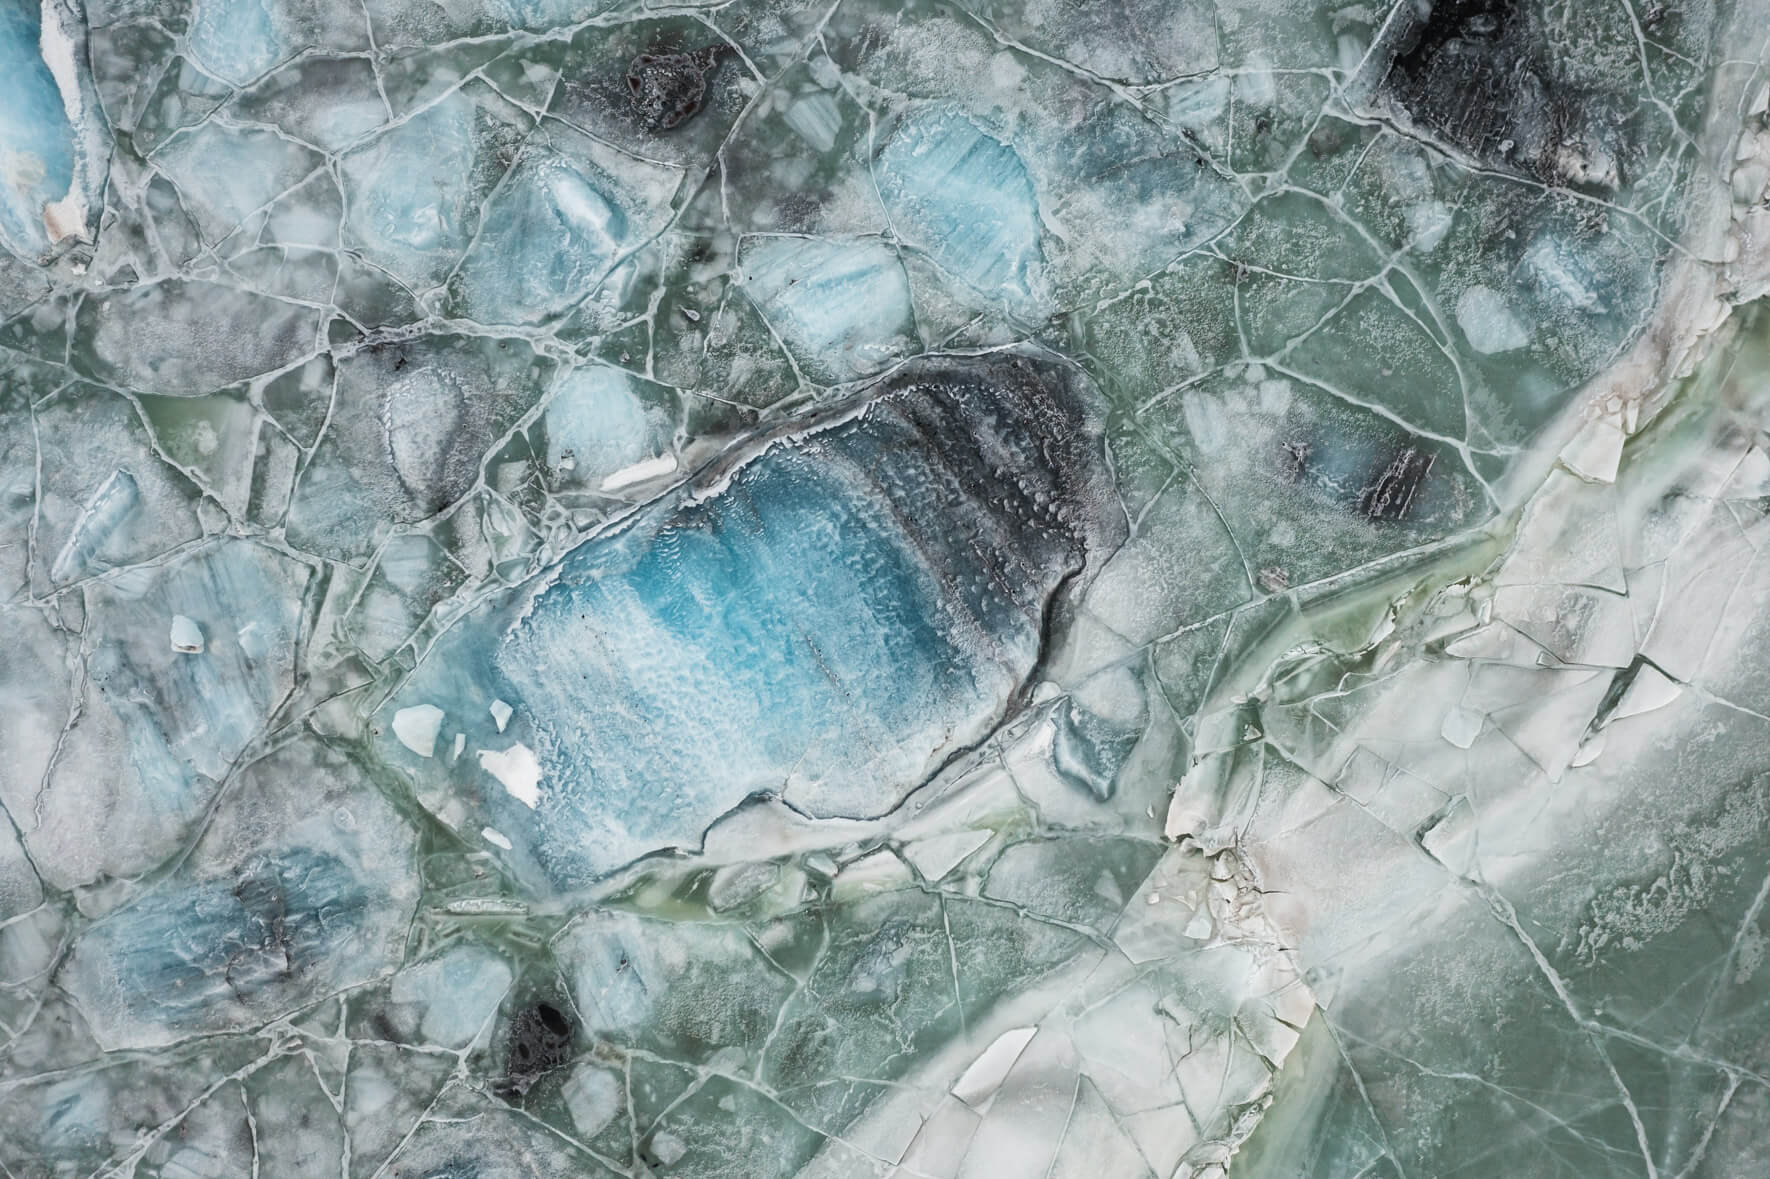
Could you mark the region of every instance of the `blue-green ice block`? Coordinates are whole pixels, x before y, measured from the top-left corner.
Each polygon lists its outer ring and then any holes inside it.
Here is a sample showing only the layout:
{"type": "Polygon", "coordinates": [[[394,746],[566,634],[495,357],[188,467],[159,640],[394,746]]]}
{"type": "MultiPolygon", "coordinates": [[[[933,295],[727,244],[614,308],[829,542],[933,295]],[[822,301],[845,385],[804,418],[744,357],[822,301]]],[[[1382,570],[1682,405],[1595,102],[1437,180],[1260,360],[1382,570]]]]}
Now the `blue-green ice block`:
{"type": "Polygon", "coordinates": [[[812,815],[873,816],[889,810],[954,754],[981,739],[1025,698],[1048,623],[1070,584],[1089,575],[1122,534],[1123,518],[1108,501],[1100,445],[1082,378],[1069,367],[1010,351],[979,359],[935,359],[915,365],[812,425],[757,442],[746,462],[704,472],[614,533],[584,543],[531,583],[473,613],[438,644],[381,716],[379,751],[414,782],[420,800],[474,843],[493,850],[536,890],[572,889],[653,850],[696,845],[711,822],[752,796],[775,796],[812,815]]]}

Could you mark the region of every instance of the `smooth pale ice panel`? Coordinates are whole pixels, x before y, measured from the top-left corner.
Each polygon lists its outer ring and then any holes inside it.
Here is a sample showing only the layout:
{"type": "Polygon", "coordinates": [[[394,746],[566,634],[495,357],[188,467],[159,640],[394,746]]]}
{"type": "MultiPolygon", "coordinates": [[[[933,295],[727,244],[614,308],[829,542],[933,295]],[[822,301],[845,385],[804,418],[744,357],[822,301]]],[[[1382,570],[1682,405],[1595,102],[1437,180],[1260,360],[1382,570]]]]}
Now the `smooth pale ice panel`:
{"type": "Polygon", "coordinates": [[[548,402],[542,418],[546,464],[561,485],[597,489],[627,470],[667,453],[675,427],[668,414],[640,399],[626,373],[606,366],[592,365],[576,369],[563,378],[548,402]]]}
{"type": "Polygon", "coordinates": [[[396,974],[389,991],[393,1020],[408,1039],[457,1051],[469,1045],[487,1025],[513,980],[513,973],[508,964],[494,952],[479,946],[459,946],[408,967],[396,974]]]}
{"type": "Polygon", "coordinates": [[[216,123],[208,123],[175,136],[156,153],[155,160],[177,186],[207,240],[218,242],[249,217],[324,164],[321,156],[276,133],[261,129],[227,127],[216,123]]]}
{"type": "Polygon", "coordinates": [[[740,271],[744,289],[804,369],[823,379],[842,381],[874,374],[908,353],[914,345],[915,329],[909,282],[895,251],[878,239],[839,240],[791,237],[758,237],[745,242],[740,271]]]}
{"type": "Polygon", "coordinates": [[[528,120],[520,112],[475,83],[452,92],[345,156],[340,167],[348,198],[347,243],[359,246],[364,256],[405,281],[422,287],[439,283],[447,276],[471,241],[481,204],[504,171],[495,158],[500,149],[514,148],[528,120]]]}
{"type": "Polygon", "coordinates": [[[384,755],[413,774],[421,800],[466,834],[492,827],[515,845],[503,855],[531,885],[570,888],[655,849],[696,844],[708,823],[752,795],[773,794],[816,814],[872,815],[887,810],[947,757],[983,736],[1020,697],[1056,593],[1087,570],[1118,528],[1100,495],[1101,466],[1079,376],[1051,362],[1009,352],[977,361],[946,360],[902,371],[856,415],[778,439],[721,481],[688,486],[616,535],[584,544],[515,598],[482,608],[435,648],[390,707],[440,706],[444,732],[464,732],[464,756],[422,758],[384,736],[384,755]],[[510,768],[532,751],[540,775],[512,785],[510,768]],[[500,698],[515,710],[504,732],[494,731],[488,706],[500,698]]]}
{"type": "Polygon", "coordinates": [[[554,129],[533,143],[489,201],[479,233],[458,274],[461,313],[482,323],[529,324],[566,312],[602,284],[616,264],[662,220],[677,173],[620,155],[581,136],[554,129]]]}
{"type": "Polygon", "coordinates": [[[248,83],[276,63],[286,49],[275,27],[266,0],[195,0],[188,35],[191,52],[198,62],[218,77],[236,84],[248,83]]]}
{"type": "Polygon", "coordinates": [[[1030,176],[1017,151],[961,112],[942,107],[927,107],[908,114],[897,124],[874,164],[875,181],[896,233],[924,252],[975,295],[1017,317],[1038,318],[1046,304],[1037,196],[1030,176]]]}

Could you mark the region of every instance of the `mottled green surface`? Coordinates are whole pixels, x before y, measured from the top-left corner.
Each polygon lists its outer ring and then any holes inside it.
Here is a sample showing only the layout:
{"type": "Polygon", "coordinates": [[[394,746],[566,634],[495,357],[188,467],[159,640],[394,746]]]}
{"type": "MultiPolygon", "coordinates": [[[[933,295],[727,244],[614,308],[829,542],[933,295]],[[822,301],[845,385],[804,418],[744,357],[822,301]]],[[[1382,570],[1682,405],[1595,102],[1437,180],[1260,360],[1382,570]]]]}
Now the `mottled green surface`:
{"type": "Polygon", "coordinates": [[[595,0],[18,0],[0,23],[0,1172],[161,1179],[618,1175],[830,1179],[1412,1179],[1469,1175],[1756,1179],[1770,1153],[1764,906],[1770,895],[1770,584],[1760,566],[1770,502],[1770,210],[1769,19],[1762,2],[1324,5],[1300,0],[612,3],[595,0]]]}

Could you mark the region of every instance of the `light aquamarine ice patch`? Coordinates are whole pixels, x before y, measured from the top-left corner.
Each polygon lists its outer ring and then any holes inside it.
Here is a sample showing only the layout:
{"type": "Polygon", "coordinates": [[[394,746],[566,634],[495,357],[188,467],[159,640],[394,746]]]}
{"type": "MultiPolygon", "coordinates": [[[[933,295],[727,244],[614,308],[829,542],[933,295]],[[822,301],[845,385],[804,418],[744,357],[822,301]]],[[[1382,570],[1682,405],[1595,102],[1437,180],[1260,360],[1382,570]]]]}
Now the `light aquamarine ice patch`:
{"type": "Polygon", "coordinates": [[[73,10],[52,1],[14,0],[0,8],[0,244],[25,261],[41,261],[63,240],[88,238],[108,169],[109,133],[97,108],[88,70],[84,29],[73,10]]]}
{"type": "Polygon", "coordinates": [[[987,131],[969,116],[943,106],[914,109],[897,124],[874,163],[874,177],[895,233],[925,253],[974,297],[1025,320],[1041,316],[1047,301],[1040,240],[1038,197],[1028,170],[1013,146],[987,131]]]}
{"type": "Polygon", "coordinates": [[[895,251],[883,241],[871,238],[840,240],[768,235],[747,240],[741,255],[740,274],[744,290],[796,358],[801,368],[824,380],[841,381],[874,374],[908,354],[915,346],[915,324],[909,282],[895,251]]]}

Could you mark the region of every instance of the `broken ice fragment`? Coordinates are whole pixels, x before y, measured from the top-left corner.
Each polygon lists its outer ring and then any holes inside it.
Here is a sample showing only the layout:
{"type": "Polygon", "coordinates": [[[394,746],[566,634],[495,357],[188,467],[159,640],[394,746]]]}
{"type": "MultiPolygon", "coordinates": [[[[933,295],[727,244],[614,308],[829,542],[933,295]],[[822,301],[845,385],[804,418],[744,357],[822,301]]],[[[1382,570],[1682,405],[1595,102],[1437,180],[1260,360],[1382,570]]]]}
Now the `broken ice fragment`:
{"type": "Polygon", "coordinates": [[[519,741],[506,750],[480,750],[477,754],[480,766],[499,781],[510,795],[533,810],[538,806],[540,798],[539,784],[542,774],[541,767],[532,751],[519,741]]]}
{"type": "Polygon", "coordinates": [[[499,732],[503,732],[507,725],[514,711],[511,705],[500,699],[495,699],[489,707],[489,711],[493,718],[499,732]]]}
{"type": "Polygon", "coordinates": [[[876,373],[910,350],[915,334],[909,283],[895,251],[880,240],[841,241],[768,236],[747,241],[742,254],[741,277],[745,290],[803,367],[824,380],[843,381],[876,373]]]}
{"type": "Polygon", "coordinates": [[[669,474],[676,464],[669,451],[675,439],[676,423],[666,391],[612,367],[589,365],[571,370],[562,378],[547,404],[537,431],[543,438],[534,444],[544,454],[550,485],[562,493],[589,489],[601,492],[617,491],[643,480],[669,474]]]}
{"type": "MultiPolygon", "coordinates": [[[[172,850],[208,807],[221,783],[291,687],[306,567],[267,546],[231,538],[94,582],[84,592],[86,615],[74,705],[54,746],[55,756],[31,787],[30,802],[11,793],[6,805],[29,808],[36,821],[25,826],[27,846],[58,888],[82,884],[100,876],[142,872],[172,850]],[[203,655],[168,653],[181,639],[203,655]],[[196,619],[227,620],[205,631],[196,619]],[[242,641],[239,633],[255,627],[255,642],[242,641]],[[182,616],[196,632],[173,620],[182,616]]],[[[0,772],[0,787],[16,791],[23,783],[0,772]]],[[[8,653],[22,659],[29,648],[19,643],[8,653]]]]}
{"type": "Polygon", "coordinates": [[[190,654],[201,653],[204,649],[204,635],[198,623],[183,614],[175,614],[172,619],[170,631],[170,646],[176,652],[190,654]]]}
{"type": "Polygon", "coordinates": [[[346,244],[360,249],[365,257],[407,281],[424,288],[442,281],[468,246],[485,202],[508,166],[499,156],[514,149],[529,129],[530,119],[481,83],[473,81],[344,156],[339,166],[349,201],[345,229],[346,244]]]}
{"type": "Polygon", "coordinates": [[[468,494],[479,480],[485,452],[530,407],[553,370],[552,363],[537,355],[525,342],[486,336],[429,335],[413,341],[389,343],[360,350],[339,367],[337,407],[326,425],[312,461],[302,472],[289,511],[289,535],[305,548],[341,556],[366,555],[396,525],[419,523],[468,494]]]}
{"type": "Polygon", "coordinates": [[[194,0],[188,37],[192,54],[203,66],[218,77],[236,84],[246,84],[275,64],[284,51],[284,44],[274,25],[271,12],[262,0],[194,0]]]}
{"type": "Polygon", "coordinates": [[[396,736],[405,747],[422,757],[428,758],[433,756],[436,742],[444,715],[443,710],[433,705],[421,704],[399,710],[393,716],[392,727],[396,736]]]}
{"type": "Polygon", "coordinates": [[[240,287],[197,279],[172,278],[161,282],[105,292],[83,302],[77,317],[78,334],[90,344],[90,356],[75,355],[76,362],[88,365],[95,376],[116,385],[169,396],[192,397],[281,368],[313,350],[321,315],[315,308],[240,287]]]}
{"type": "Polygon", "coordinates": [[[118,468],[99,486],[82,510],[50,569],[50,577],[57,582],[66,582],[91,572],[111,537],[138,507],[141,498],[136,482],[128,472],[118,468]]]}
{"type": "Polygon", "coordinates": [[[607,146],[563,128],[549,127],[526,143],[522,159],[506,175],[485,208],[480,230],[459,271],[456,287],[464,313],[481,323],[538,323],[571,308],[604,281],[624,253],[648,236],[666,215],[668,197],[678,178],[674,171],[621,154],[607,146]]]}

